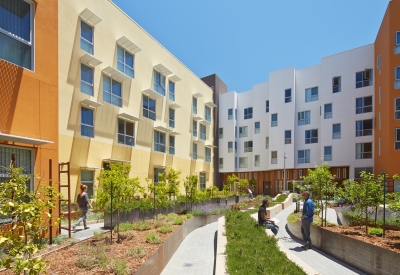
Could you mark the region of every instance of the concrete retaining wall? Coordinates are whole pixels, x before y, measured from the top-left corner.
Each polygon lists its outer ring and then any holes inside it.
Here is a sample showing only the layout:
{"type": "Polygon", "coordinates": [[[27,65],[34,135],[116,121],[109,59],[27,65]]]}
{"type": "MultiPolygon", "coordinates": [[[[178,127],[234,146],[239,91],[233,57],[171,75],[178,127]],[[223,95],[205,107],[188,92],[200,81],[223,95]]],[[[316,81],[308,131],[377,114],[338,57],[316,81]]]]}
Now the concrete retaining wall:
{"type": "Polygon", "coordinates": [[[293,195],[294,195],[292,192],[291,195],[290,193],[285,201],[281,203],[282,205],[282,209],[285,209],[292,205],[293,199],[293,195]]]}
{"type": "Polygon", "coordinates": [[[278,204],[272,207],[267,208],[266,211],[266,215],[269,217],[273,217],[277,215],[278,213],[282,211],[282,204],[278,204]]]}
{"type": "MultiPolygon", "coordinates": [[[[318,248],[322,251],[358,269],[368,274],[390,275],[399,274],[399,269],[398,262],[400,258],[400,254],[365,242],[326,230],[326,229],[311,225],[311,238],[314,246],[318,248]]],[[[297,238],[302,239],[301,230],[301,222],[299,221],[293,225],[287,224],[288,230],[297,238]]]]}

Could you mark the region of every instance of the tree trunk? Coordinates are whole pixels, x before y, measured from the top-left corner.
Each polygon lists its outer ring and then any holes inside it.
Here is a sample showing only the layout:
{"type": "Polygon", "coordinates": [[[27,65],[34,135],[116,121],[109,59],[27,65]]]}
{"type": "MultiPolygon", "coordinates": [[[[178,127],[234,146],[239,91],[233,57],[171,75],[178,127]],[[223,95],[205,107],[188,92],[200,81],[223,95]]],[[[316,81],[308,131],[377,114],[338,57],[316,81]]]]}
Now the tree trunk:
{"type": "Polygon", "coordinates": [[[120,243],[120,236],[119,221],[119,215],[120,211],[118,209],[117,211],[117,243],[120,243]]]}

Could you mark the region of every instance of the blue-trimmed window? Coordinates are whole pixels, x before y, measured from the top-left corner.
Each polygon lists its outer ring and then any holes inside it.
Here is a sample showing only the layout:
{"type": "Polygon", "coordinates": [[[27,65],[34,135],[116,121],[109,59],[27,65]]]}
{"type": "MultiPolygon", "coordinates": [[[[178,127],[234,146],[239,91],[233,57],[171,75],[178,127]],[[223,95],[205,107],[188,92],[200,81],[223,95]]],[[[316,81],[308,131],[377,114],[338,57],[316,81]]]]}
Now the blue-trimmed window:
{"type": "Polygon", "coordinates": [[[285,103],[293,102],[292,101],[292,90],[290,89],[286,89],[285,92],[285,103]]]}
{"type": "Polygon", "coordinates": [[[332,81],[333,83],[332,82],[333,86],[333,93],[336,93],[341,92],[341,78],[340,76],[338,77],[333,77],[332,81]]]}
{"type": "Polygon", "coordinates": [[[84,21],[82,20],[80,20],[80,48],[85,51],[93,55],[94,49],[93,49],[94,44],[93,33],[94,35],[93,27],[84,21]]]}
{"type": "Polygon", "coordinates": [[[165,153],[166,141],[165,138],[165,133],[160,132],[158,131],[154,131],[154,151],[165,153]]]}
{"type": "Polygon", "coordinates": [[[134,55],[129,52],[122,47],[118,45],[117,46],[117,69],[132,78],[134,78],[134,55]]]}
{"type": "Polygon", "coordinates": [[[318,99],[318,87],[312,87],[314,88],[309,88],[305,90],[305,102],[310,102],[319,100],[318,99]]]}
{"type": "Polygon", "coordinates": [[[169,98],[170,100],[175,101],[175,83],[171,81],[169,81],[169,98]]]}
{"type": "Polygon", "coordinates": [[[270,112],[269,111],[269,100],[267,100],[266,103],[266,113],[270,112]]]}
{"type": "Polygon", "coordinates": [[[310,111],[304,111],[302,112],[298,112],[298,126],[310,124],[310,111]]]}
{"type": "Polygon", "coordinates": [[[106,102],[110,103],[119,107],[122,107],[122,84],[108,76],[103,74],[103,100],[106,102]]]}
{"type": "Polygon", "coordinates": [[[276,112],[275,114],[271,114],[271,127],[277,127],[278,125],[278,115],[276,112]]]}
{"type": "Polygon", "coordinates": [[[205,149],[205,161],[207,162],[211,162],[211,148],[207,147],[205,149]]]}
{"type": "Polygon", "coordinates": [[[81,76],[80,87],[81,92],[87,94],[91,96],[93,96],[93,68],[81,63],[81,68],[80,72],[81,76]]]}
{"type": "Polygon", "coordinates": [[[166,79],[164,75],[159,72],[155,70],[154,71],[154,90],[158,93],[164,96],[165,96],[165,85],[166,79]]]}
{"type": "Polygon", "coordinates": [[[193,114],[197,114],[197,99],[196,97],[192,97],[192,110],[193,114]]]}
{"type": "Polygon", "coordinates": [[[373,70],[371,69],[367,69],[365,70],[360,72],[356,72],[356,88],[360,88],[370,86],[373,84],[373,70]]]}
{"type": "Polygon", "coordinates": [[[169,138],[169,154],[171,155],[175,155],[175,136],[170,135],[169,138]]]}
{"type": "Polygon", "coordinates": [[[136,145],[135,144],[134,129],[134,123],[130,122],[127,121],[122,119],[118,119],[118,143],[127,145],[132,146],[136,145]]]}
{"type": "Polygon", "coordinates": [[[291,130],[285,130],[285,144],[291,144],[291,130]]]}
{"type": "Polygon", "coordinates": [[[169,110],[169,127],[174,128],[175,128],[175,110],[171,108],[169,110]]]}
{"type": "Polygon", "coordinates": [[[200,124],[200,139],[205,140],[206,140],[206,126],[202,124],[200,124]]]}
{"type": "MultiPolygon", "coordinates": [[[[192,133],[194,137],[197,137],[198,128],[197,125],[197,121],[195,120],[192,121],[193,126],[192,133]]],[[[222,129],[221,127],[220,129],[222,129]]]]}
{"type": "Polygon", "coordinates": [[[142,105],[143,111],[143,116],[150,119],[155,120],[156,120],[156,101],[153,99],[147,96],[143,95],[143,107],[142,105]]]}
{"type": "Polygon", "coordinates": [[[194,160],[197,160],[197,144],[195,143],[193,143],[192,152],[192,156],[194,160]]]}
{"type": "Polygon", "coordinates": [[[332,146],[325,146],[324,149],[324,161],[332,161],[332,146]]]}
{"type": "Polygon", "coordinates": [[[307,150],[299,150],[298,153],[298,164],[309,163],[310,163],[310,151],[309,149],[307,150]]]}
{"type": "Polygon", "coordinates": [[[324,119],[327,119],[332,118],[332,103],[328,103],[330,104],[324,104],[324,119]]]}
{"type": "Polygon", "coordinates": [[[369,97],[356,98],[356,114],[358,114],[372,112],[373,108],[372,104],[372,96],[367,96],[369,97]]]}
{"type": "Polygon", "coordinates": [[[245,121],[247,119],[251,119],[253,114],[253,108],[251,107],[247,108],[245,108],[244,111],[244,117],[245,121]]]}
{"type": "Polygon", "coordinates": [[[313,129],[309,130],[306,130],[305,133],[305,144],[318,143],[318,129],[313,129]]]}
{"type": "Polygon", "coordinates": [[[231,108],[229,109],[228,110],[228,120],[232,120],[233,118],[233,109],[231,108]]]}
{"type": "Polygon", "coordinates": [[[337,124],[333,124],[332,127],[332,139],[341,139],[341,124],[339,123],[337,124]]]}
{"type": "Polygon", "coordinates": [[[207,106],[205,106],[205,120],[209,122],[211,122],[211,108],[207,106]]]}
{"type": "Polygon", "coordinates": [[[94,113],[93,109],[85,108],[86,107],[81,107],[81,135],[93,138],[94,136],[94,113]]]}
{"type": "Polygon", "coordinates": [[[260,122],[255,122],[254,131],[255,134],[260,133],[260,122]]]}

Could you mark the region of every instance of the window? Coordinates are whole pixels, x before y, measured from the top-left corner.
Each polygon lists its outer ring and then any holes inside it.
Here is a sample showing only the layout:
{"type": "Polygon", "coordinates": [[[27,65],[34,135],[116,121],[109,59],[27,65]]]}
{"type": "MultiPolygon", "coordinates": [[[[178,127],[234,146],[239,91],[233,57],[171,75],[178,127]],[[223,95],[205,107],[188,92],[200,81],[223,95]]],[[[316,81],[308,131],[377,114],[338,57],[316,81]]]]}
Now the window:
{"type": "Polygon", "coordinates": [[[328,104],[325,104],[324,107],[324,119],[327,119],[332,118],[332,103],[328,104]]]}
{"type": "Polygon", "coordinates": [[[373,70],[371,69],[366,69],[366,70],[359,72],[356,73],[356,88],[358,88],[370,86],[372,85],[373,74],[373,70]]]}
{"type": "Polygon", "coordinates": [[[80,48],[89,53],[93,55],[93,27],[82,20],[80,22],[80,48]]]}
{"type": "Polygon", "coordinates": [[[194,160],[197,160],[197,144],[195,143],[193,143],[193,146],[192,151],[193,149],[192,155],[194,160]]]}
{"type": "Polygon", "coordinates": [[[165,83],[166,77],[158,71],[154,70],[154,90],[158,93],[164,96],[165,96],[165,83]]]}
{"type": "Polygon", "coordinates": [[[369,173],[373,173],[373,167],[364,167],[360,168],[354,168],[354,178],[359,178],[357,179],[361,178],[361,172],[365,171],[365,172],[369,173]]]}
{"type": "Polygon", "coordinates": [[[395,131],[395,150],[400,150],[400,128],[396,128],[395,131]]]}
{"type": "MultiPolygon", "coordinates": [[[[219,139],[222,139],[223,137],[223,128],[219,128],[219,139]]],[[[194,122],[195,122],[195,121],[194,120],[194,122]]]]}
{"type": "Polygon", "coordinates": [[[372,112],[372,96],[367,96],[369,97],[357,98],[356,101],[356,114],[358,114],[372,112]]]}
{"type": "Polygon", "coordinates": [[[381,68],[381,57],[380,54],[377,58],[377,68],[381,68]]]}
{"type": "Polygon", "coordinates": [[[255,122],[254,131],[255,134],[260,133],[260,122],[255,122]]]}
{"type": "Polygon", "coordinates": [[[333,85],[333,93],[336,93],[341,92],[341,77],[333,77],[332,83],[333,85]]]}
{"type": "Polygon", "coordinates": [[[169,154],[171,155],[175,155],[175,136],[170,135],[169,138],[169,154]]]}
{"type": "Polygon", "coordinates": [[[269,137],[266,137],[266,149],[269,149],[269,137]]]}
{"type": "Polygon", "coordinates": [[[80,182],[85,185],[87,186],[87,192],[89,199],[93,199],[94,197],[94,171],[92,170],[81,170],[81,175],[80,182]]]}
{"type": "Polygon", "coordinates": [[[86,107],[81,107],[81,135],[83,136],[92,137],[93,139],[94,135],[94,118],[93,109],[85,108],[86,107]]]}
{"type": "Polygon", "coordinates": [[[223,158],[219,158],[219,169],[222,169],[223,167],[223,158]]]}
{"type": "Polygon", "coordinates": [[[231,108],[232,109],[228,109],[228,120],[232,120],[233,118],[233,109],[231,108]]]}
{"type": "Polygon", "coordinates": [[[269,111],[269,100],[267,100],[266,103],[266,113],[270,112],[269,111]]]}
{"type": "Polygon", "coordinates": [[[303,125],[311,124],[310,123],[310,111],[304,111],[302,112],[298,112],[298,126],[303,125]]]}
{"type": "Polygon", "coordinates": [[[340,168],[336,168],[336,178],[340,178],[341,174],[340,176],[340,170],[341,172],[340,168]]]}
{"type": "Polygon", "coordinates": [[[159,181],[159,179],[160,175],[164,175],[165,169],[163,168],[154,168],[154,183],[158,183],[159,181]]]}
{"type": "Polygon", "coordinates": [[[244,127],[239,127],[239,138],[247,137],[248,135],[248,126],[242,126],[244,127]]]}
{"type": "Polygon", "coordinates": [[[234,142],[230,141],[228,143],[228,153],[232,153],[233,151],[233,143],[234,142]]]}
{"type": "Polygon", "coordinates": [[[271,151],[271,164],[277,164],[278,162],[277,151],[271,151]]]}
{"type": "Polygon", "coordinates": [[[271,127],[277,127],[278,125],[278,115],[276,112],[275,114],[271,114],[271,127]]]}
{"type": "Polygon", "coordinates": [[[395,68],[395,89],[400,89],[400,66],[399,66],[395,68]]]}
{"type": "Polygon", "coordinates": [[[235,138],[237,138],[237,126],[235,126],[235,138]]]}
{"type": "Polygon", "coordinates": [[[324,161],[332,161],[332,146],[325,146],[324,149],[324,161]]]}
{"type": "Polygon", "coordinates": [[[237,109],[235,107],[235,120],[237,120],[237,109]]]}
{"type": "Polygon", "coordinates": [[[199,173],[200,186],[200,190],[203,191],[205,188],[206,190],[206,173],[202,172],[199,173]]]}
{"type": "Polygon", "coordinates": [[[299,171],[299,179],[302,179],[303,177],[303,171],[301,168],[299,171]]]}
{"type": "Polygon", "coordinates": [[[207,162],[211,162],[211,148],[206,147],[205,150],[205,161],[207,162]]]}
{"type": "Polygon", "coordinates": [[[253,114],[253,110],[252,107],[248,107],[250,108],[245,108],[244,111],[244,117],[245,121],[247,119],[251,119],[253,114]]]}
{"type": "Polygon", "coordinates": [[[286,89],[285,92],[285,103],[293,102],[292,101],[292,90],[290,89],[286,89]]]}
{"type": "Polygon", "coordinates": [[[293,170],[293,179],[296,179],[297,177],[297,170],[293,170]]]}
{"type": "Polygon", "coordinates": [[[338,124],[333,124],[332,127],[332,139],[341,139],[341,125],[340,123],[338,124]]]}
{"type": "Polygon", "coordinates": [[[106,102],[110,103],[119,107],[122,107],[122,94],[121,83],[117,81],[106,75],[103,75],[103,100],[106,102]]]}
{"type": "Polygon", "coordinates": [[[305,90],[305,102],[310,102],[319,100],[318,99],[318,87],[312,87],[314,88],[309,88],[305,90]]]}
{"type": "Polygon", "coordinates": [[[237,157],[235,157],[235,170],[237,167],[237,157]]]}
{"type": "Polygon", "coordinates": [[[1,1],[0,8],[0,59],[4,60],[30,70],[33,70],[33,60],[34,56],[32,46],[33,48],[33,29],[34,5],[22,0],[15,0],[11,1],[1,1]]]}
{"type": "Polygon", "coordinates": [[[400,119],[400,98],[395,98],[395,119],[400,119]]]}
{"type": "Polygon", "coordinates": [[[305,133],[305,144],[318,143],[318,129],[314,129],[310,130],[306,130],[305,133]]]}
{"type": "Polygon", "coordinates": [[[291,144],[291,130],[285,130],[285,144],[291,144]]]}
{"type": "Polygon", "coordinates": [[[132,78],[134,78],[134,55],[127,51],[123,48],[121,46],[117,45],[117,69],[132,78]]]}
{"type": "Polygon", "coordinates": [[[239,160],[239,168],[248,168],[248,158],[246,157],[240,157],[239,160]]]}
{"type": "Polygon", "coordinates": [[[235,153],[237,153],[237,142],[235,140],[235,153]]]}
{"type": "Polygon", "coordinates": [[[205,140],[206,140],[206,126],[202,124],[200,124],[200,139],[205,140]]]}
{"type": "Polygon", "coordinates": [[[207,106],[205,106],[205,120],[209,122],[211,122],[211,108],[207,106]]]}
{"type": "Polygon", "coordinates": [[[174,128],[175,128],[175,110],[171,108],[169,108],[169,127],[174,128]]]}
{"type": "Polygon", "coordinates": [[[155,120],[156,120],[156,101],[153,99],[147,96],[143,95],[143,116],[150,119],[155,120]]]}
{"type": "Polygon", "coordinates": [[[343,178],[346,179],[347,177],[347,169],[345,168],[343,168],[343,178]]]}
{"type": "Polygon", "coordinates": [[[193,114],[197,114],[197,99],[198,98],[194,97],[192,99],[192,110],[193,114]]]}
{"type": "Polygon", "coordinates": [[[309,149],[307,150],[299,150],[298,153],[298,164],[309,163],[310,163],[310,151],[309,149]]]}
{"type": "Polygon", "coordinates": [[[259,167],[260,165],[260,155],[255,155],[255,159],[254,164],[255,167],[259,167]]]}
{"type": "Polygon", "coordinates": [[[372,129],[373,127],[372,122],[373,124],[372,119],[370,119],[366,120],[356,121],[356,137],[363,136],[367,136],[372,135],[372,129]]]}
{"type": "Polygon", "coordinates": [[[170,100],[175,101],[175,83],[171,81],[169,81],[169,98],[170,100]]]}
{"type": "Polygon", "coordinates": [[[119,119],[118,120],[118,143],[127,145],[134,146],[135,145],[134,128],[134,124],[125,120],[119,119]]]}
{"type": "Polygon", "coordinates": [[[395,34],[395,54],[399,54],[400,52],[400,31],[397,31],[395,34]]]}
{"type": "Polygon", "coordinates": [[[81,75],[80,88],[81,92],[87,94],[91,96],[93,96],[93,68],[92,68],[81,63],[81,75]]]}
{"type": "MultiPolygon", "coordinates": [[[[197,137],[197,121],[193,120],[193,136],[196,137],[197,137]]],[[[220,132],[220,138],[221,136],[221,130],[220,132]]],[[[222,130],[222,128],[219,129],[222,130]]]]}
{"type": "Polygon", "coordinates": [[[244,143],[244,152],[252,152],[253,150],[253,145],[252,141],[247,141],[245,142],[244,143]]]}
{"type": "Polygon", "coordinates": [[[356,159],[371,159],[372,157],[372,142],[368,143],[357,143],[356,146],[356,159]]]}
{"type": "Polygon", "coordinates": [[[165,137],[165,133],[160,132],[158,131],[154,131],[154,151],[165,153],[165,141],[166,143],[165,137]]]}

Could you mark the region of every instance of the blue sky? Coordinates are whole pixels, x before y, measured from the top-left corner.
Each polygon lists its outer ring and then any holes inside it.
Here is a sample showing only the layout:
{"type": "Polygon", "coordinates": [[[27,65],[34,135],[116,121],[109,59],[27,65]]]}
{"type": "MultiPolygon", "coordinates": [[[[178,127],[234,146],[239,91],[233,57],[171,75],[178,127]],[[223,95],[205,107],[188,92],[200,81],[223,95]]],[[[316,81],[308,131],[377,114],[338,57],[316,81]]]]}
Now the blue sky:
{"type": "Polygon", "coordinates": [[[319,64],[322,57],[365,45],[374,42],[389,0],[224,0],[112,0],[125,12],[197,75],[201,77],[216,73],[228,86],[228,90],[245,91],[250,89],[253,85],[267,81],[270,72],[292,66],[298,69],[319,64]]]}

